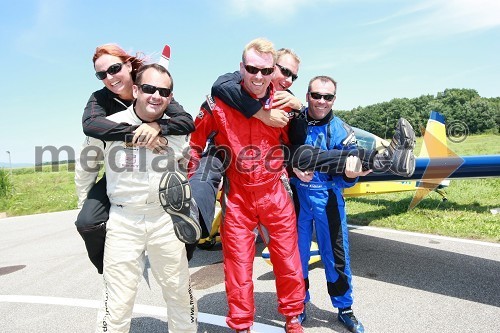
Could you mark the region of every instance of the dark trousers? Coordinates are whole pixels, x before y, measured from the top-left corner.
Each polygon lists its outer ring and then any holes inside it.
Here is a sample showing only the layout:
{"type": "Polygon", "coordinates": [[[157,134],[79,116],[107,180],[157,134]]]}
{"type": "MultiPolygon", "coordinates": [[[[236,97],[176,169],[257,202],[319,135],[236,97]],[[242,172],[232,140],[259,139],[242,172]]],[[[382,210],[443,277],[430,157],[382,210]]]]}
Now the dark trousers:
{"type": "Polygon", "coordinates": [[[84,241],[90,261],[94,264],[99,274],[103,274],[103,265],[104,247],[106,232],[106,222],[109,217],[110,202],[106,192],[106,178],[105,174],[90,190],[75,223],[77,229],[84,241]]]}
{"type": "Polygon", "coordinates": [[[361,161],[364,171],[373,168],[373,160],[378,151],[373,150],[366,150],[361,148],[357,149],[335,150],[324,150],[308,145],[301,145],[299,146],[292,146],[290,150],[290,165],[293,167],[303,171],[308,170],[318,171],[332,175],[343,174],[346,161],[349,156],[358,156],[361,161]]]}
{"type": "Polygon", "coordinates": [[[202,238],[208,237],[211,230],[215,212],[215,204],[219,185],[221,181],[224,170],[223,164],[221,160],[218,156],[206,155],[201,158],[198,168],[189,180],[192,192],[192,196],[197,204],[199,212],[199,219],[202,230],[202,238]]]}

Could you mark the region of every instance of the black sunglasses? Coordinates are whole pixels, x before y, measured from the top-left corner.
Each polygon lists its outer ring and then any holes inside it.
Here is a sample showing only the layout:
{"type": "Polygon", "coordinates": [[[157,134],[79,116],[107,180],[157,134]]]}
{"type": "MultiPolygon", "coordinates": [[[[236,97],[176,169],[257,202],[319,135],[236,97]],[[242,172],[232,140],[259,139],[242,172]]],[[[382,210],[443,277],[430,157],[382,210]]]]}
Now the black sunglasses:
{"type": "Polygon", "coordinates": [[[326,101],[332,101],[335,97],[336,94],[322,94],[314,92],[309,92],[310,96],[314,99],[316,100],[320,100],[322,98],[326,101]]]}
{"type": "Polygon", "coordinates": [[[261,75],[267,76],[273,73],[274,71],[274,67],[268,68],[258,68],[250,65],[246,65],[244,66],[246,71],[251,74],[257,74],[259,71],[263,74],[261,75]]]}
{"type": "Polygon", "coordinates": [[[106,78],[107,76],[107,74],[113,75],[118,73],[121,71],[123,64],[121,63],[117,63],[108,67],[108,69],[104,71],[100,71],[95,73],[96,77],[100,80],[102,80],[106,78]]]}
{"type": "Polygon", "coordinates": [[[280,69],[280,70],[283,75],[287,77],[291,77],[292,78],[292,82],[296,80],[298,77],[298,75],[293,73],[292,71],[285,67],[278,64],[275,65],[280,69]]]}
{"type": "Polygon", "coordinates": [[[165,97],[171,96],[170,95],[172,91],[171,88],[162,88],[147,84],[143,84],[139,86],[142,91],[147,94],[153,94],[157,91],[158,91],[160,96],[165,97]]]}

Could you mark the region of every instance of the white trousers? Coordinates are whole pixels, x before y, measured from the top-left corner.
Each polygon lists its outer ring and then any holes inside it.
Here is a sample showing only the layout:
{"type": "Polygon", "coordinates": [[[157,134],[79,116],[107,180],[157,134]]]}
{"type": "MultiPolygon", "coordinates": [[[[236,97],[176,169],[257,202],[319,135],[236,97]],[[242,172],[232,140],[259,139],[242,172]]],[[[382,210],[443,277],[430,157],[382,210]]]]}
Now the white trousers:
{"type": "Polygon", "coordinates": [[[144,252],[147,251],[151,267],[151,271],[162,290],[163,297],[167,305],[168,328],[170,333],[197,332],[197,305],[190,286],[190,278],[185,246],[175,235],[171,218],[159,205],[151,209],[126,208],[112,205],[107,227],[104,256],[104,270],[103,274],[104,286],[102,305],[98,315],[96,332],[105,332],[109,333],[120,332],[129,332],[133,307],[138,287],[143,271],[145,262],[144,252]]]}

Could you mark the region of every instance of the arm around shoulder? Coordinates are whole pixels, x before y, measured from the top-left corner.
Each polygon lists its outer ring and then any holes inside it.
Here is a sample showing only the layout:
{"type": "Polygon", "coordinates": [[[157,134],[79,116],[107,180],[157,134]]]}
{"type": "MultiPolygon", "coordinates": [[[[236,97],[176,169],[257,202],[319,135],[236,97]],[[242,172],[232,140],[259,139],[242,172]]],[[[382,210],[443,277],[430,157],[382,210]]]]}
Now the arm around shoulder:
{"type": "Polygon", "coordinates": [[[172,98],[171,102],[166,109],[165,114],[170,118],[166,119],[160,119],[158,122],[161,128],[162,136],[171,135],[185,135],[189,134],[194,131],[195,128],[193,118],[189,113],[185,111],[182,105],[172,98]]]}
{"type": "Polygon", "coordinates": [[[231,107],[239,111],[248,119],[255,115],[262,107],[260,102],[251,97],[243,88],[241,84],[242,77],[239,72],[235,72],[231,73],[228,73],[221,76],[216,80],[212,87],[211,95],[218,98],[231,107]]]}
{"type": "Polygon", "coordinates": [[[114,141],[123,141],[126,134],[132,133],[135,128],[127,124],[116,123],[106,118],[108,116],[116,112],[121,111],[126,109],[126,105],[122,105],[115,101],[110,93],[103,89],[93,92],[86,105],[82,118],[82,125],[84,134],[91,137],[103,140],[114,141]]]}

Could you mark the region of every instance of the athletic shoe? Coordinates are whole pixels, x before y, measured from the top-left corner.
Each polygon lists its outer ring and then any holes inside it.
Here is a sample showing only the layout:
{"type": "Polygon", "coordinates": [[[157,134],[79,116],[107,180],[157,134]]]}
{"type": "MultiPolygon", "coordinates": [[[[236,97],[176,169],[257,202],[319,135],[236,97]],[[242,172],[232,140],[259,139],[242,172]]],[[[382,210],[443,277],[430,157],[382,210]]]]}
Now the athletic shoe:
{"type": "Polygon", "coordinates": [[[357,319],[354,314],[352,309],[350,308],[346,308],[342,309],[339,309],[338,315],[338,319],[343,325],[345,327],[351,332],[356,333],[364,333],[364,326],[357,319]]]}
{"type": "Polygon", "coordinates": [[[290,333],[304,333],[301,323],[299,321],[298,316],[293,316],[295,317],[287,317],[285,327],[285,332],[290,333]]]}
{"type": "Polygon", "coordinates": [[[374,171],[386,171],[388,170],[394,174],[405,177],[410,177],[415,172],[415,158],[413,151],[416,142],[414,130],[409,122],[405,118],[400,118],[396,126],[395,133],[390,144],[382,153],[375,156],[373,164],[374,171]]]}
{"type": "Polygon", "coordinates": [[[201,235],[201,228],[198,221],[198,209],[195,202],[191,198],[191,189],[187,178],[181,173],[177,171],[171,172],[167,170],[162,177],[159,186],[159,196],[160,202],[164,209],[172,218],[175,234],[181,242],[191,244],[199,240],[201,235]]]}

